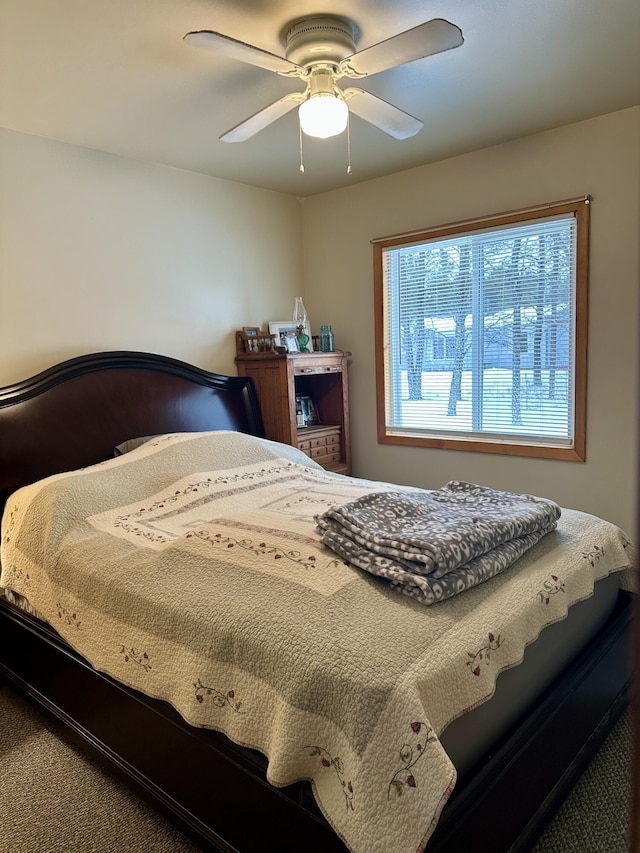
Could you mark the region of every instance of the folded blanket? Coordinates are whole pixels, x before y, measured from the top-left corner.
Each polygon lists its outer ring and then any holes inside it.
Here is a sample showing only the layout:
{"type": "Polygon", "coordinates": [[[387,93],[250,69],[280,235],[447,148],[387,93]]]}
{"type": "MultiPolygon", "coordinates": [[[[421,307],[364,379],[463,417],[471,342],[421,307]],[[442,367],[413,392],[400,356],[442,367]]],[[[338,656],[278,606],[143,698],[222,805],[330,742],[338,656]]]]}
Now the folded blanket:
{"type": "Polygon", "coordinates": [[[430,492],[378,492],[366,495],[350,503],[334,507],[316,518],[323,543],[355,566],[388,579],[396,587],[425,604],[430,604],[469,588],[503,571],[556,526],[561,510],[553,501],[535,496],[510,493],[459,481],[452,481],[440,489],[430,492]]]}

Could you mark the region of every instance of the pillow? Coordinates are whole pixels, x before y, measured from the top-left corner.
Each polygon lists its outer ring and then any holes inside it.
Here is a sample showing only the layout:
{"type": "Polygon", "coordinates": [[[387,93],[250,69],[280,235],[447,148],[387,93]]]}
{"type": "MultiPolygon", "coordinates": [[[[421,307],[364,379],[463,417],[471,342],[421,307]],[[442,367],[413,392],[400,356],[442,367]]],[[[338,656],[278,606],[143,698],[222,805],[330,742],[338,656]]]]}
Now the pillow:
{"type": "Polygon", "coordinates": [[[156,437],[152,435],[153,436],[148,436],[133,438],[121,443],[114,448],[114,457],[123,455],[133,450],[156,437]]]}

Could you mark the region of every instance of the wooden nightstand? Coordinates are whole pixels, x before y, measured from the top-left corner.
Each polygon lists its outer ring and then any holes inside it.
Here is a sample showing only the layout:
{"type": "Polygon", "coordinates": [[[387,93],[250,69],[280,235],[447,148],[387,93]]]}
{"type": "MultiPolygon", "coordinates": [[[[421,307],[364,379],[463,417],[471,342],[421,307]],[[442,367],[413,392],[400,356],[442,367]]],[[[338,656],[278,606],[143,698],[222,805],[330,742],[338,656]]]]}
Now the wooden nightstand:
{"type": "Polygon", "coordinates": [[[262,411],[266,438],[300,447],[304,452],[328,470],[346,474],[351,474],[350,428],[349,421],[347,360],[351,352],[322,352],[281,354],[267,352],[236,355],[239,376],[250,376],[254,382],[262,411]],[[296,396],[307,396],[312,399],[318,418],[318,424],[301,427],[296,422],[296,396]]]}

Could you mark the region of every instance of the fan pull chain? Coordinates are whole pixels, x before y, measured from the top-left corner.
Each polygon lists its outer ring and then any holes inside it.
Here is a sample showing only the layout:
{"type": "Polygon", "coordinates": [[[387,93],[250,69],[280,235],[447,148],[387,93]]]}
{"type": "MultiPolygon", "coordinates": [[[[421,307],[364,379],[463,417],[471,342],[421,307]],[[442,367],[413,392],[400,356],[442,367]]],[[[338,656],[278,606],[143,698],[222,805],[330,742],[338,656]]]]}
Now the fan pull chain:
{"type": "Polygon", "coordinates": [[[299,172],[304,174],[305,170],[303,160],[303,134],[301,125],[299,123],[299,145],[300,159],[299,172]]]}
{"type": "Polygon", "coordinates": [[[351,160],[351,149],[350,126],[350,110],[347,116],[347,170],[346,168],[347,175],[352,175],[351,160]]]}

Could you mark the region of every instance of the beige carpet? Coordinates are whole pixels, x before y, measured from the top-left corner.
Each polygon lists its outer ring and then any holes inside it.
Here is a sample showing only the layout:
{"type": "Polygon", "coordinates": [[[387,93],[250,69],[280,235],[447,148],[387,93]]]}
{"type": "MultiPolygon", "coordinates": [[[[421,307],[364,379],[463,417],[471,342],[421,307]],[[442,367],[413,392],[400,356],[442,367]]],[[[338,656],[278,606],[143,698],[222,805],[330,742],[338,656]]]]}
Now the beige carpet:
{"type": "Polygon", "coordinates": [[[532,853],[629,853],[629,826],[631,794],[633,728],[630,710],[619,721],[574,788],[534,848],[532,853]]]}
{"type": "Polygon", "coordinates": [[[195,853],[201,849],[187,839],[118,778],[61,738],[61,728],[5,683],[0,692],[0,853],[136,853],[195,853]]]}
{"type": "MultiPolygon", "coordinates": [[[[0,853],[197,853],[200,849],[117,777],[64,739],[62,727],[5,683],[0,690],[0,853]]],[[[626,853],[627,811],[630,770],[631,721],[628,713],[619,723],[578,784],[556,819],[535,848],[535,853],[626,853]]]]}

